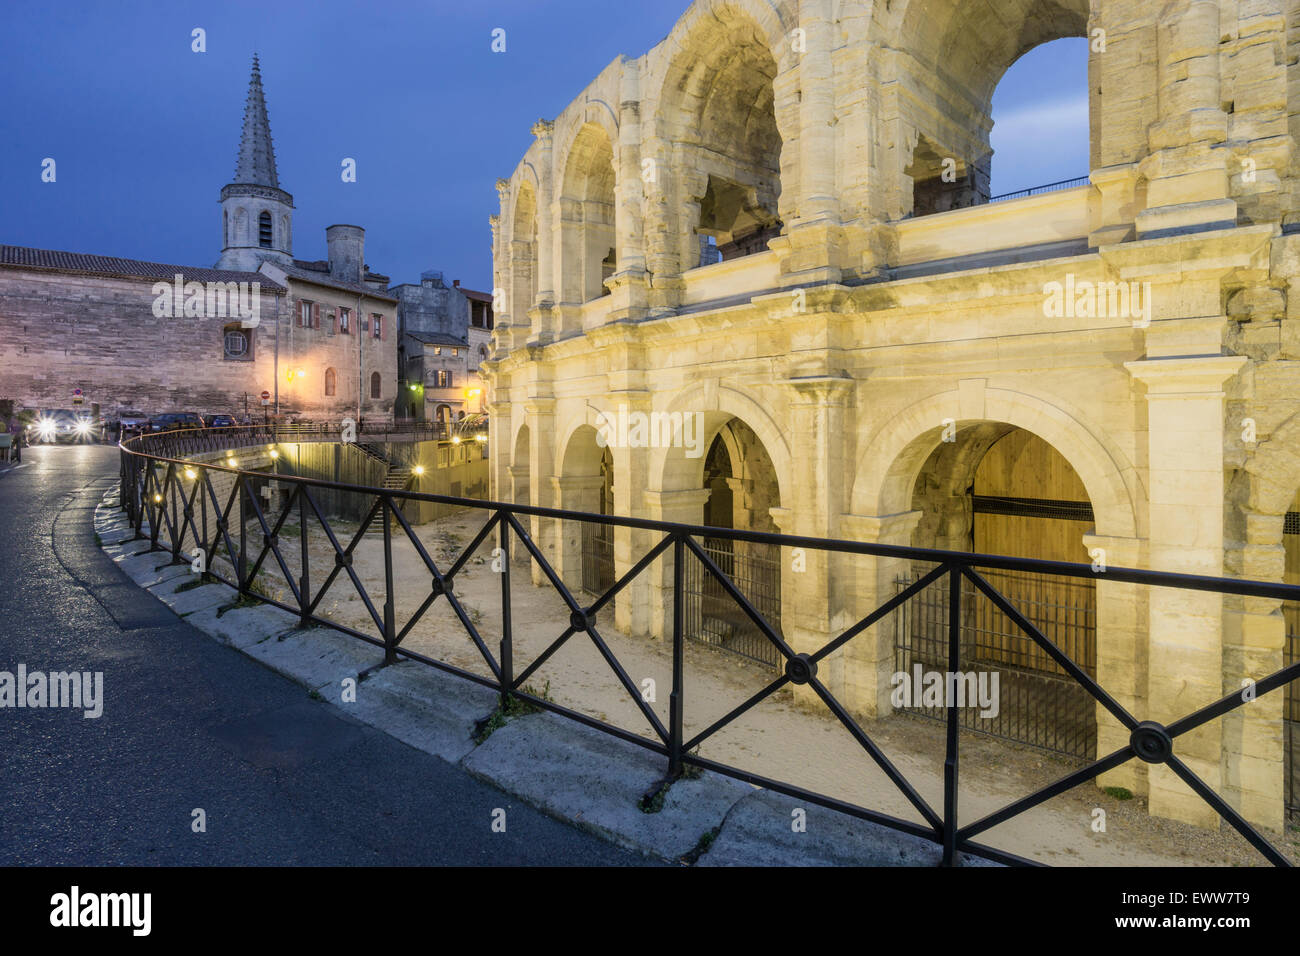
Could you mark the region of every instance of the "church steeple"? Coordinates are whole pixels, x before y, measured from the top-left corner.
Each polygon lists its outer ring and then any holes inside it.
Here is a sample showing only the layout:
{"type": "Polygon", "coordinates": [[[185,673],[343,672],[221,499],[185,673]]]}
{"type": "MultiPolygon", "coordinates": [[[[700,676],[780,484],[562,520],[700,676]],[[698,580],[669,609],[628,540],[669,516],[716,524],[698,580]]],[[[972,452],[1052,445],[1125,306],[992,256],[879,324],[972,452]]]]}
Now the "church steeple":
{"type": "Polygon", "coordinates": [[[241,184],[254,184],[278,188],[279,184],[266,104],[262,83],[258,56],[254,54],[245,109],[236,171],[233,182],[241,184]]]}
{"type": "Polygon", "coordinates": [[[292,196],[280,188],[259,61],[256,53],[253,58],[234,179],[222,189],[223,245],[217,268],[241,271],[255,271],[264,260],[287,266],[292,263],[292,196]]]}

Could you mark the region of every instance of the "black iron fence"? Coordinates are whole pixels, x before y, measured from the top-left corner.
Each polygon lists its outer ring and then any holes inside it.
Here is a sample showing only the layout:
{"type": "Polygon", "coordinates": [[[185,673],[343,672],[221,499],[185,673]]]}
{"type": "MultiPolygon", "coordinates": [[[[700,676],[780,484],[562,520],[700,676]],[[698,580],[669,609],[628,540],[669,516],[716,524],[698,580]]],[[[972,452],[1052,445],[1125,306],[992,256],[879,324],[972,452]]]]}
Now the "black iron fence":
{"type": "Polygon", "coordinates": [[[333,483],[283,475],[273,480],[289,487],[274,510],[261,504],[252,484],[267,477],[212,461],[184,460],[184,438],[162,434],[127,440],[121,448],[121,502],[139,538],[177,563],[190,563],[189,548],[200,549],[212,574],[237,590],[297,615],[303,626],[325,625],[383,650],[385,664],[411,659],[495,689],[505,703],[516,697],[663,756],[668,780],[678,777],[689,764],[936,842],[947,866],[959,851],[1015,865],[1034,862],[977,841],[980,834],[1133,759],[1165,765],[1270,862],[1289,867],[1289,860],[1178,757],[1176,742],[1192,731],[1300,678],[1300,664],[1294,661],[1253,684],[1253,695],[1235,692],[1167,724],[1136,718],[989,581],[991,572],[1022,572],[1091,582],[1102,576],[1117,582],[1290,601],[1300,600],[1300,586],[1114,568],[1099,573],[1086,565],[703,527],[333,483]],[[945,671],[957,673],[963,664],[961,624],[971,589],[981,594],[1129,733],[1128,743],[1039,789],[971,822],[958,823],[960,703],[950,695],[945,710],[945,754],[941,806],[932,806],[817,676],[820,663],[915,598],[933,584],[943,588],[948,606],[945,671]],[[927,562],[934,567],[817,650],[796,651],[742,591],[704,545],[708,540],[927,562]],[[919,821],[903,818],[703,757],[695,749],[790,684],[806,688],[839,721],[918,813],[919,821]],[[700,566],[780,655],[781,669],[765,687],[689,738],[684,718],[690,692],[683,675],[687,622],[686,580],[691,566],[700,566]],[[649,705],[600,632],[596,615],[658,560],[670,565],[672,674],[667,723],[649,705]],[[533,521],[570,521],[636,529],[652,542],[640,558],[590,603],[582,603],[561,579],[526,527],[533,521]],[[564,643],[578,636],[592,642],[654,734],[651,739],[523,690],[529,680],[564,643]],[[522,667],[516,662],[511,619],[511,550],[522,547],[569,610],[569,624],[541,654],[522,667]],[[401,503],[415,499],[484,512],[485,524],[454,560],[437,563],[402,513],[401,503]],[[456,594],[456,577],[484,543],[500,548],[501,633],[495,653],[456,594]],[[403,642],[431,607],[445,601],[491,671],[481,675],[404,647],[403,642]],[[417,611],[398,627],[393,591],[394,542],[405,539],[428,573],[429,591],[417,611]],[[341,541],[315,499],[326,488],[355,493],[372,501],[363,521],[347,542],[341,541]],[[381,525],[385,581],[379,605],[352,564],[356,548],[373,521],[381,525]],[[374,629],[354,627],[326,617],[321,603],[335,582],[346,578],[361,598],[374,629]],[[328,540],[332,557],[323,567],[310,561],[309,526],[313,523],[328,540]],[[301,553],[294,571],[285,557],[292,548],[301,553]]]}
{"type": "MultiPolygon", "coordinates": [[[[685,608],[685,630],[687,638],[774,667],[781,667],[785,662],[777,647],[733,599],[726,588],[698,562],[688,562],[681,598],[685,608]]],[[[700,540],[701,549],[766,621],[774,633],[781,634],[780,550],[776,545],[733,540],[717,537],[705,537],[700,540]]]]}

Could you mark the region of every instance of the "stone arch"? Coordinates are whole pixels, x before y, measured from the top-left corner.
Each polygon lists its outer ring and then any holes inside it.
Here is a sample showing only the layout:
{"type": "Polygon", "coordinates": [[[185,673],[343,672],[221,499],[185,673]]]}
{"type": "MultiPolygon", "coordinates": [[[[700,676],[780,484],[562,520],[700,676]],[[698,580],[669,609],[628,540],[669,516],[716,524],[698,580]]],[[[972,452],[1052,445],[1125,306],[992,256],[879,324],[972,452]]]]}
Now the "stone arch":
{"type": "Polygon", "coordinates": [[[509,311],[511,324],[526,325],[526,313],[534,304],[538,288],[538,205],[535,178],[521,175],[512,193],[509,238],[509,311]]]}
{"type": "Polygon", "coordinates": [[[559,194],[560,270],[561,281],[560,301],[579,305],[608,293],[603,283],[608,270],[607,261],[612,255],[616,260],[616,191],[615,142],[603,124],[588,121],[580,126],[563,160],[559,194]]]}
{"type": "Polygon", "coordinates": [[[668,402],[664,412],[700,415],[698,433],[694,435],[700,452],[699,457],[690,457],[686,448],[678,447],[650,449],[650,473],[658,483],[656,491],[698,490],[702,483],[705,456],[714,439],[731,419],[739,419],[753,431],[771,459],[779,495],[788,495],[792,487],[791,454],[784,431],[760,401],[733,387],[695,385],[681,391],[668,402]]]}
{"type": "Polygon", "coordinates": [[[248,226],[248,213],[244,206],[236,207],[235,214],[231,245],[249,245],[248,226]]]}
{"type": "Polygon", "coordinates": [[[509,470],[512,486],[511,500],[516,504],[526,505],[530,504],[530,471],[531,449],[531,432],[527,423],[521,423],[516,431],[513,439],[509,470]]]}
{"type": "Polygon", "coordinates": [[[964,423],[989,421],[1007,423],[1038,435],[1061,454],[1083,482],[1094,509],[1096,534],[1133,539],[1139,537],[1144,524],[1138,510],[1142,500],[1135,470],[1072,415],[1042,398],[1010,389],[988,388],[983,392],[982,409],[966,408],[958,390],[931,396],[890,417],[888,422],[863,442],[851,494],[852,513],[875,517],[909,512],[916,479],[929,454],[941,442],[946,420],[958,428],[964,423]]]}
{"type": "MultiPolygon", "coordinates": [[[[956,162],[958,178],[946,191],[958,193],[954,206],[986,203],[992,156],[990,141],[992,94],[1012,64],[1035,46],[1058,39],[1087,36],[1097,0],[1010,0],[997,6],[997,16],[983,0],[906,0],[889,6],[877,5],[873,31],[875,40],[901,52],[884,67],[883,81],[904,83],[915,91],[914,98],[899,101],[881,114],[882,125],[897,128],[900,145],[886,176],[897,177],[897,207],[880,210],[888,219],[912,213],[911,184],[937,182],[928,154],[956,162]]],[[[1090,166],[1097,167],[1100,69],[1096,50],[1090,56],[1088,83],[1092,122],[1090,166]]],[[[941,201],[935,209],[922,202],[922,213],[950,208],[941,201]]]]}
{"type": "Polygon", "coordinates": [[[671,169],[664,191],[674,195],[667,220],[680,272],[699,265],[701,237],[711,237],[721,246],[740,254],[766,250],[767,241],[780,231],[783,213],[791,198],[782,194],[782,179],[791,179],[792,151],[783,147],[796,138],[797,106],[777,111],[776,84],[779,76],[798,67],[785,16],[772,3],[696,2],[670,35],[665,48],[673,51],[657,93],[658,110],[652,122],[657,138],[667,145],[671,169]]]}

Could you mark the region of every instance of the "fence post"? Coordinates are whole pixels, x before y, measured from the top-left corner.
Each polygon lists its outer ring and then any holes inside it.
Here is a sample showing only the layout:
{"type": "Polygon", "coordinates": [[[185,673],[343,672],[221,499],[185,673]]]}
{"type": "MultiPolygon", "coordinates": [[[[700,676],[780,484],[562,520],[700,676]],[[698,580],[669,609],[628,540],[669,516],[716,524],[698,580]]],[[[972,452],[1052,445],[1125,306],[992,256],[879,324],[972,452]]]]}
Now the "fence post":
{"type": "Polygon", "coordinates": [[[307,521],[307,504],[305,490],[300,486],[295,486],[298,493],[300,528],[301,560],[302,571],[299,584],[300,602],[300,627],[307,627],[310,623],[310,609],[311,605],[307,521]]]}
{"type": "Polygon", "coordinates": [[[385,581],[386,592],[384,610],[384,637],[385,651],[384,664],[396,664],[397,658],[395,653],[396,641],[394,599],[392,539],[391,530],[391,514],[392,502],[390,497],[385,494],[380,498],[383,517],[382,529],[383,533],[385,581]]]}
{"type": "MultiPolygon", "coordinates": [[[[954,864],[957,821],[958,787],[958,715],[955,694],[948,690],[953,685],[945,678],[944,686],[949,695],[946,708],[946,751],[944,767],[944,799],[942,864],[949,867],[954,864]]],[[[948,669],[949,674],[956,674],[960,666],[961,598],[962,577],[959,567],[954,564],[949,566],[948,579],[949,588],[948,669]]]]}
{"type": "Polygon", "coordinates": [[[684,609],[683,602],[685,547],[681,536],[674,533],[673,554],[674,561],[673,576],[673,643],[672,688],[670,697],[669,752],[669,778],[675,779],[681,775],[682,770],[684,667],[684,609]]]}
{"type": "Polygon", "coordinates": [[[508,707],[513,679],[513,655],[510,584],[510,553],[509,522],[501,520],[499,526],[499,535],[500,559],[502,563],[501,580],[502,606],[502,637],[500,647],[501,683],[500,706],[503,711],[508,707]]]}

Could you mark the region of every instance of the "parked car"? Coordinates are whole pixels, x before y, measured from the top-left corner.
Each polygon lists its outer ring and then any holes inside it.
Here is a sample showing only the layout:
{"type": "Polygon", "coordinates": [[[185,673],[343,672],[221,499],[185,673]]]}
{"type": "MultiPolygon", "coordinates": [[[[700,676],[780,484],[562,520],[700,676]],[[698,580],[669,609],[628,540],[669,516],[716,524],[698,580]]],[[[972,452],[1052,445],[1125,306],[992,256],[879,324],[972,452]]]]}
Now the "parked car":
{"type": "Polygon", "coordinates": [[[42,409],[27,430],[27,444],[96,441],[102,437],[104,427],[88,412],[79,412],[68,409],[42,409]]]}
{"type": "Polygon", "coordinates": [[[108,430],[119,439],[135,436],[148,429],[149,417],[141,411],[133,409],[120,409],[108,424],[108,430]]]}
{"type": "Polygon", "coordinates": [[[223,414],[212,414],[204,417],[206,426],[212,428],[227,428],[236,426],[235,420],[232,415],[223,414]]]}
{"type": "Polygon", "coordinates": [[[152,433],[184,429],[196,429],[204,427],[203,419],[195,412],[182,412],[180,413],[166,413],[154,417],[150,420],[149,429],[152,433]]]}

